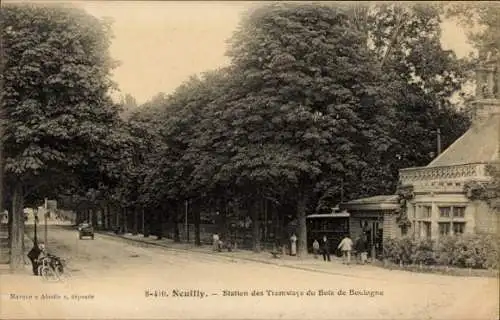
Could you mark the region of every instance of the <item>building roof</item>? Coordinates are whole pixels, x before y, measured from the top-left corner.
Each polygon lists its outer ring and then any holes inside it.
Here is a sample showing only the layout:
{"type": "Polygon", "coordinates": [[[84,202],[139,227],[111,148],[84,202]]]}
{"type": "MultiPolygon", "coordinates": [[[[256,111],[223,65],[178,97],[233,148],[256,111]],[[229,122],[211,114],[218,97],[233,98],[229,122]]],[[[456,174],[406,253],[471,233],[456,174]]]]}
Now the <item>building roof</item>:
{"type": "Polygon", "coordinates": [[[397,202],[398,200],[398,196],[396,195],[376,195],[378,196],[374,196],[365,198],[356,199],[345,203],[343,204],[364,204],[383,203],[390,203],[397,202]]]}
{"type": "Polygon", "coordinates": [[[427,167],[437,167],[472,163],[489,162],[498,159],[500,134],[500,114],[494,114],[480,125],[473,126],[430,163],[427,167]]]}
{"type": "Polygon", "coordinates": [[[393,210],[399,207],[399,195],[379,195],[370,197],[357,199],[347,202],[340,204],[341,209],[356,210],[393,210]]]}
{"type": "Polygon", "coordinates": [[[321,214],[312,214],[307,216],[307,218],[341,218],[348,217],[351,215],[347,212],[346,211],[337,213],[321,214]]]}

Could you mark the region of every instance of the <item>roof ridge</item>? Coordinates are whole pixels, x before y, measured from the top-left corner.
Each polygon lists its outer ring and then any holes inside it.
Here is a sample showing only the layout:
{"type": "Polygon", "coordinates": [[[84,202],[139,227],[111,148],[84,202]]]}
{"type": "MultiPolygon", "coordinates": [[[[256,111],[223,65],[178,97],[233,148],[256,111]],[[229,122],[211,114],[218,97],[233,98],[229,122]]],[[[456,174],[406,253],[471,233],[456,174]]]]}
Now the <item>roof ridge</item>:
{"type": "Polygon", "coordinates": [[[498,153],[499,143],[495,138],[497,134],[491,135],[492,131],[500,131],[500,115],[496,114],[490,117],[480,124],[471,126],[467,131],[456,140],[438,156],[434,159],[425,167],[428,168],[460,164],[474,163],[479,162],[487,162],[496,157],[498,153]]]}

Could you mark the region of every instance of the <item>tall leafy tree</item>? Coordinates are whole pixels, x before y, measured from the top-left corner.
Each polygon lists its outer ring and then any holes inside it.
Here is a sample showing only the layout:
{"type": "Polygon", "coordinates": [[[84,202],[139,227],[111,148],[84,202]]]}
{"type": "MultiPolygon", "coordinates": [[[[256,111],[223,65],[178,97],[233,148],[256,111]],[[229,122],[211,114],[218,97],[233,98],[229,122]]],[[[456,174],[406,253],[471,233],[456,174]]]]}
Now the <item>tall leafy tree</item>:
{"type": "Polygon", "coordinates": [[[233,37],[229,54],[232,59],[234,71],[243,74],[241,86],[248,90],[245,96],[230,106],[236,134],[231,139],[234,145],[239,148],[232,160],[235,174],[247,180],[247,185],[253,185],[252,193],[275,180],[286,189],[282,190],[290,198],[295,198],[299,225],[299,246],[301,254],[306,252],[306,212],[315,186],[326,175],[336,181],[340,181],[342,177],[355,178],[354,172],[370,165],[364,159],[364,155],[372,144],[378,144],[381,149],[387,148],[390,143],[382,123],[387,124],[388,108],[378,100],[384,91],[379,73],[372,68],[373,62],[361,33],[350,27],[349,17],[343,10],[329,6],[278,4],[259,8],[252,12],[233,37]]]}
{"type": "Polygon", "coordinates": [[[469,41],[478,51],[481,49],[493,49],[500,50],[500,26],[498,17],[500,13],[500,5],[495,2],[451,2],[443,4],[447,17],[458,20],[459,23],[466,28],[469,41]]]}
{"type": "Polygon", "coordinates": [[[396,140],[381,158],[376,160],[377,164],[360,173],[366,178],[367,194],[394,192],[399,168],[426,165],[437,152],[437,134],[441,134],[442,150],[455,140],[468,128],[469,120],[467,116],[452,99],[468,79],[470,75],[471,63],[465,59],[458,59],[452,51],[444,50],[441,44],[441,24],[444,12],[440,4],[398,3],[363,3],[349,8],[352,26],[365,34],[366,45],[377,61],[376,65],[384,75],[386,85],[389,90],[394,112],[391,136],[396,140]],[[377,179],[385,183],[374,183],[377,179]]]}
{"type": "Polygon", "coordinates": [[[23,267],[23,205],[27,186],[50,180],[51,176],[66,175],[94,161],[96,145],[105,140],[111,125],[117,120],[117,111],[108,95],[112,83],[108,77],[114,62],[109,58],[108,49],[110,41],[109,24],[73,7],[24,4],[9,4],[2,7],[3,32],[6,60],[3,76],[5,83],[2,107],[5,111],[7,120],[5,145],[6,161],[5,170],[10,179],[13,192],[12,199],[11,265],[15,270],[23,267]]]}
{"type": "Polygon", "coordinates": [[[131,114],[137,109],[138,105],[137,100],[130,94],[126,94],[122,96],[121,101],[122,110],[121,111],[121,115],[123,119],[128,119],[131,114]]]}

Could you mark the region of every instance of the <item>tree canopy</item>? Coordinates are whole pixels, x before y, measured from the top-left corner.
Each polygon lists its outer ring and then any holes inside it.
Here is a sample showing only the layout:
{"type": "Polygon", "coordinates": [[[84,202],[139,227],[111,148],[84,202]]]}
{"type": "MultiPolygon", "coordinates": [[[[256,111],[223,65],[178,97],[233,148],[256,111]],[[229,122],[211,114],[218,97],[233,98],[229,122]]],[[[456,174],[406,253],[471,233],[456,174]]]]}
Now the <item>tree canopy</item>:
{"type": "MultiPolygon", "coordinates": [[[[15,194],[11,196],[15,213],[29,198],[25,191],[33,190],[33,200],[49,194],[60,194],[62,187],[80,212],[91,208],[109,212],[109,205],[117,207],[112,225],[127,226],[132,219],[137,231],[137,208],[146,208],[148,223],[160,237],[166,220],[173,222],[177,241],[179,237],[177,223],[185,205],[190,206],[194,220],[199,224],[202,211],[217,212],[222,225],[230,215],[252,222],[253,250],[260,250],[261,230],[267,228],[265,209],[270,202],[272,217],[279,224],[296,223],[301,254],[306,252],[306,214],[317,210],[323,212],[342,200],[396,192],[399,168],[426,165],[436,152],[437,131],[441,132],[443,149],[465,131],[469,124],[466,114],[451,100],[469,77],[470,61],[442,48],[440,41],[444,6],[415,4],[375,3],[344,6],[328,4],[281,4],[261,5],[250,11],[228,42],[229,66],[192,77],[170,94],[161,93],[140,107],[131,95],[125,95],[119,104],[113,103],[108,92],[114,87],[109,76],[115,63],[109,57],[110,25],[75,8],[59,6],[9,5],[2,9],[5,27],[2,34],[7,58],[4,75],[5,93],[2,103],[8,121],[5,144],[7,180],[15,194]]],[[[275,228],[275,238],[289,238],[286,228],[275,228]]],[[[21,239],[18,231],[12,246],[19,256],[21,239]]],[[[480,10],[481,21],[487,23],[489,15],[480,10]]]]}
{"type": "MultiPolygon", "coordinates": [[[[109,75],[114,63],[109,57],[108,49],[110,42],[109,24],[73,7],[24,4],[9,4],[2,7],[3,30],[2,35],[6,59],[3,72],[4,90],[2,105],[6,122],[4,144],[5,172],[12,187],[13,217],[12,221],[15,225],[24,222],[20,219],[26,194],[29,188],[36,189],[46,184],[51,184],[52,189],[69,183],[66,178],[72,176],[87,177],[87,182],[96,183],[105,154],[109,155],[111,131],[119,120],[116,106],[108,95],[113,85],[109,75]]],[[[15,226],[11,244],[13,266],[18,266],[22,261],[22,228],[15,226]]]]}

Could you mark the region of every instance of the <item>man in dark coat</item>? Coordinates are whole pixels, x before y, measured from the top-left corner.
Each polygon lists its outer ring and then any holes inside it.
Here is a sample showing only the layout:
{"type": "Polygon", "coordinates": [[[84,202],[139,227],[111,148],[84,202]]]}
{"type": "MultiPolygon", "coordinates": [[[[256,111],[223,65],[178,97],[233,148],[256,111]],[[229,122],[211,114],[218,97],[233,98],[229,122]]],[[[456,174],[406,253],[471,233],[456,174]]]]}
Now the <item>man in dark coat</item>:
{"type": "Polygon", "coordinates": [[[32,264],[32,268],[33,272],[34,275],[38,275],[38,258],[41,252],[37,241],[35,239],[33,247],[29,252],[28,255],[27,255],[30,260],[32,264]]]}
{"type": "Polygon", "coordinates": [[[321,245],[322,253],[324,261],[331,261],[330,258],[330,245],[328,240],[326,236],[324,236],[322,240],[321,245]]]}
{"type": "Polygon", "coordinates": [[[356,242],[356,250],[359,260],[362,264],[365,264],[367,260],[368,245],[366,239],[364,235],[361,235],[356,242]]]}

